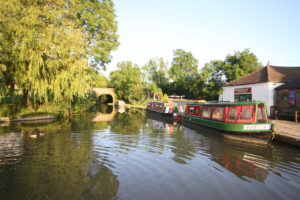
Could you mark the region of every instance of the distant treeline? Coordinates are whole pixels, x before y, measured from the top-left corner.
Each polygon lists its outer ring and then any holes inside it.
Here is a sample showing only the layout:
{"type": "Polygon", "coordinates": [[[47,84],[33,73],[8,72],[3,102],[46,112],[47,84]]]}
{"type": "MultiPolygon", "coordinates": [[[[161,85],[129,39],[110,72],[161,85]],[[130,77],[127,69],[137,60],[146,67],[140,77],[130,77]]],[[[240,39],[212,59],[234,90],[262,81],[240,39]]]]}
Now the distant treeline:
{"type": "Polygon", "coordinates": [[[222,85],[227,82],[231,81],[255,71],[260,68],[262,68],[262,64],[258,60],[255,54],[248,49],[243,50],[242,52],[238,51],[232,54],[228,54],[224,60],[213,60],[201,67],[198,64],[198,60],[193,56],[191,52],[187,52],[181,49],[177,49],[173,51],[173,59],[169,68],[168,63],[161,58],[156,58],[150,59],[143,67],[128,61],[121,62],[117,64],[118,70],[110,72],[110,77],[109,86],[115,88],[119,98],[132,103],[140,101],[146,98],[147,94],[152,93],[160,94],[161,98],[163,93],[170,95],[172,94],[183,95],[187,98],[194,99],[217,100],[220,93],[222,93],[222,85]]]}

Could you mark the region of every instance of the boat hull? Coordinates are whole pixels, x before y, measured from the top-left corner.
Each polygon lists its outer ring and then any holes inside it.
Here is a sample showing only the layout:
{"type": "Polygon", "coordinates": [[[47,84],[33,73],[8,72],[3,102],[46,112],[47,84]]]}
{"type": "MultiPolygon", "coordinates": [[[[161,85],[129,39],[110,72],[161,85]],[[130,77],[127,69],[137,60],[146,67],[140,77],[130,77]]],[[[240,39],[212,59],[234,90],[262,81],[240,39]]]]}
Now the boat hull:
{"type": "Polygon", "coordinates": [[[251,142],[262,143],[267,143],[271,140],[273,135],[271,130],[267,129],[272,125],[268,123],[259,124],[229,123],[227,123],[214,121],[210,120],[200,119],[196,119],[190,116],[184,116],[183,119],[183,125],[191,128],[196,130],[201,129],[200,131],[210,132],[221,134],[225,138],[251,142]],[[254,129],[250,126],[261,128],[259,127],[263,127],[263,129],[254,129]]]}
{"type": "Polygon", "coordinates": [[[157,118],[161,118],[166,119],[169,121],[176,122],[181,122],[182,120],[182,116],[178,115],[174,116],[173,113],[164,113],[155,111],[148,109],[146,109],[147,114],[149,114],[157,118]]]}

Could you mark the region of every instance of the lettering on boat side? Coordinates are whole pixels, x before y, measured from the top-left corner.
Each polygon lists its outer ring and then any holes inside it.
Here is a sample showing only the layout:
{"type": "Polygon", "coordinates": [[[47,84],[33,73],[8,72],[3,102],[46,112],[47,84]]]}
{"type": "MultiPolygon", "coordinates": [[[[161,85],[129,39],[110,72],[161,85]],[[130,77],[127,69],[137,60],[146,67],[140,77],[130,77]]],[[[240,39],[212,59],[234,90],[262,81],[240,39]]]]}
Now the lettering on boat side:
{"type": "Polygon", "coordinates": [[[271,129],[271,125],[269,124],[262,124],[260,125],[244,125],[244,130],[269,130],[271,129]]]}

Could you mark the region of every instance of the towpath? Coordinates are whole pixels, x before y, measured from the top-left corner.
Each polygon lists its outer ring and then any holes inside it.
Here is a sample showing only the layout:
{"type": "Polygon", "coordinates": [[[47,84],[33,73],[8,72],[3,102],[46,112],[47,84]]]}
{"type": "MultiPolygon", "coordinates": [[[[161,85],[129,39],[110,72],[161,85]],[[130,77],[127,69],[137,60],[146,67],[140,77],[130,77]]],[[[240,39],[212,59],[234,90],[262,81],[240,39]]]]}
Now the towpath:
{"type": "Polygon", "coordinates": [[[300,123],[292,122],[293,121],[277,120],[272,120],[272,121],[274,124],[275,140],[287,143],[298,146],[300,147],[300,123]]]}

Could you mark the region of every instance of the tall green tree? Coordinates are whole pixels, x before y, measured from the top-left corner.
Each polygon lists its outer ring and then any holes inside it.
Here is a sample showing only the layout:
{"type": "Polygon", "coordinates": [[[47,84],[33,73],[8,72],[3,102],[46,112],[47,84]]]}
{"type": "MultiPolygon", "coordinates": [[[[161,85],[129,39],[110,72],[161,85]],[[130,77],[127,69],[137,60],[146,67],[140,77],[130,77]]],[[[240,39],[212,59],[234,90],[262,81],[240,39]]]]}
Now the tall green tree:
{"type": "Polygon", "coordinates": [[[223,68],[223,61],[221,60],[213,60],[208,63],[206,63],[204,67],[201,69],[199,77],[197,80],[197,88],[192,89],[197,93],[194,95],[201,99],[210,100],[218,100],[219,95],[222,93],[222,86],[225,82],[225,78],[223,68]]]}
{"type": "Polygon", "coordinates": [[[117,64],[118,70],[110,72],[110,86],[114,88],[117,95],[119,99],[125,100],[127,102],[133,103],[140,100],[146,96],[145,86],[144,86],[141,78],[142,74],[140,69],[138,65],[133,63],[130,61],[124,61],[122,62],[117,64]]]}
{"type": "Polygon", "coordinates": [[[146,75],[147,81],[155,83],[159,88],[163,87],[167,85],[169,81],[168,80],[168,66],[167,68],[168,63],[161,58],[151,58],[142,68],[143,70],[146,75]]]}
{"type": "Polygon", "coordinates": [[[76,5],[74,8],[77,13],[77,19],[79,19],[78,26],[83,28],[83,31],[88,35],[85,38],[87,46],[86,47],[86,52],[89,57],[89,65],[95,68],[106,68],[106,64],[110,62],[112,58],[111,51],[115,50],[119,45],[117,31],[117,24],[113,0],[76,0],[76,5]]]}
{"type": "Polygon", "coordinates": [[[187,52],[181,49],[177,49],[173,51],[173,56],[174,56],[169,73],[171,79],[172,77],[174,84],[174,91],[178,94],[184,94],[189,97],[189,93],[187,92],[190,82],[194,80],[197,75],[198,63],[198,59],[194,58],[191,52],[187,52]]]}
{"type": "Polygon", "coordinates": [[[227,82],[229,82],[236,79],[244,76],[259,69],[263,67],[261,63],[258,60],[255,54],[251,52],[250,53],[250,49],[246,49],[241,52],[240,51],[234,52],[233,56],[229,54],[224,61],[224,68],[223,66],[224,73],[226,77],[227,82]]]}
{"type": "Polygon", "coordinates": [[[191,76],[196,73],[197,73],[198,65],[198,60],[195,58],[193,56],[191,52],[187,52],[181,49],[177,49],[173,51],[173,56],[174,56],[171,67],[169,71],[170,76],[175,82],[179,82],[183,80],[186,76],[191,76]]]}

